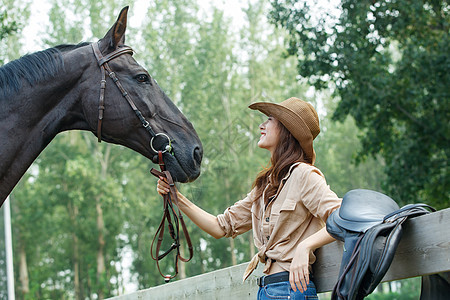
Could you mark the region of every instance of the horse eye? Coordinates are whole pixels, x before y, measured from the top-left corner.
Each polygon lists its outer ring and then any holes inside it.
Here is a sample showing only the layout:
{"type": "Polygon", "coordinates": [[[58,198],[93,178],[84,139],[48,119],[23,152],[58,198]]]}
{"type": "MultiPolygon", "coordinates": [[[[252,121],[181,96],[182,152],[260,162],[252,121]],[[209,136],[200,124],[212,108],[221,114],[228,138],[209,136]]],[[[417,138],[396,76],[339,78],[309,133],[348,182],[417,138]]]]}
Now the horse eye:
{"type": "Polygon", "coordinates": [[[135,77],[135,78],[138,82],[142,83],[147,82],[149,81],[149,77],[145,74],[140,74],[135,77]]]}

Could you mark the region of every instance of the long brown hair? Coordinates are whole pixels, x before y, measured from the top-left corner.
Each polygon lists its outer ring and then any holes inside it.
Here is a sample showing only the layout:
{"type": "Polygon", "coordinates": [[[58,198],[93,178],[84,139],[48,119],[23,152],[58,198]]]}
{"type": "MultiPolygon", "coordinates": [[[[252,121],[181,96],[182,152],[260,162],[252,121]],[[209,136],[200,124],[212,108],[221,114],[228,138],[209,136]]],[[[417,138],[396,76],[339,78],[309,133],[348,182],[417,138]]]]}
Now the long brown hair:
{"type": "Polygon", "coordinates": [[[264,199],[265,203],[267,203],[270,197],[276,194],[282,180],[287,174],[291,165],[297,162],[303,162],[311,164],[311,159],[307,157],[299,143],[280,121],[278,124],[280,130],[278,143],[271,157],[271,165],[267,168],[261,170],[253,184],[253,188],[256,188],[256,195],[255,200],[259,199],[262,195],[266,186],[270,183],[270,185],[266,191],[264,199]],[[270,182],[268,181],[270,176],[270,182]]]}

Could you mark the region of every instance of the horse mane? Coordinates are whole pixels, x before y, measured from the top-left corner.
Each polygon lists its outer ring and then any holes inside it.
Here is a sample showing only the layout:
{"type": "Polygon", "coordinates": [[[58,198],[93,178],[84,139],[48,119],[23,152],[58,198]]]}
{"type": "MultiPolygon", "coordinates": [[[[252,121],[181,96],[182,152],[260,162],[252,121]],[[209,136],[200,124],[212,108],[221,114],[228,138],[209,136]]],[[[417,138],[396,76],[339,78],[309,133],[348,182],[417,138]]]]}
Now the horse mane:
{"type": "Polygon", "coordinates": [[[62,70],[64,70],[64,63],[62,57],[62,52],[70,51],[89,44],[89,43],[84,42],[75,45],[69,44],[62,44],[48,49],[25,55],[18,59],[10,62],[1,67],[0,68],[0,96],[7,98],[15,92],[17,92],[22,88],[21,80],[26,80],[31,85],[54,77],[62,70]]]}

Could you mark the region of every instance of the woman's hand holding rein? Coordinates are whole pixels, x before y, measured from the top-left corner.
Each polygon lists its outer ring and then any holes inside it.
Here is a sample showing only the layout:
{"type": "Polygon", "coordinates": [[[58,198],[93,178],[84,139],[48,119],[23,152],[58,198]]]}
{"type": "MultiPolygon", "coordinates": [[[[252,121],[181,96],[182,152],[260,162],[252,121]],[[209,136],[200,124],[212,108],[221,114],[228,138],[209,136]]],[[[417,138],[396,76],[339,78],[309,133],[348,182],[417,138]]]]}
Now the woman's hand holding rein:
{"type": "MultiPolygon", "coordinates": [[[[192,221],[201,229],[215,238],[218,239],[225,236],[225,233],[222,228],[219,224],[216,216],[210,214],[197,206],[190,201],[182,194],[177,190],[178,202],[178,206],[181,211],[192,221]]],[[[160,177],[157,184],[157,192],[162,196],[169,193],[170,189],[169,185],[164,178],[160,177]]]]}
{"type": "Polygon", "coordinates": [[[160,177],[157,184],[157,192],[162,196],[169,193],[170,189],[169,190],[169,185],[165,180],[163,177],[160,177]]]}

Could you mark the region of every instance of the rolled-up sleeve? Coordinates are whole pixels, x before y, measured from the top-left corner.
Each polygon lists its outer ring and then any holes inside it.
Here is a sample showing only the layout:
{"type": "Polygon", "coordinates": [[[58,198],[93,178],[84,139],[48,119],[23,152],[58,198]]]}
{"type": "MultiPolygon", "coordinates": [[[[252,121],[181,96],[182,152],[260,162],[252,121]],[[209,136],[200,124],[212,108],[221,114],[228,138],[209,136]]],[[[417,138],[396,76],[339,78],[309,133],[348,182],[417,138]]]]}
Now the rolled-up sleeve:
{"type": "Polygon", "coordinates": [[[252,191],[248,194],[246,198],[242,199],[226,209],[223,214],[219,214],[217,217],[219,224],[226,234],[225,237],[230,237],[235,238],[235,237],[248,231],[252,228],[252,214],[251,209],[253,202],[252,191]]]}

